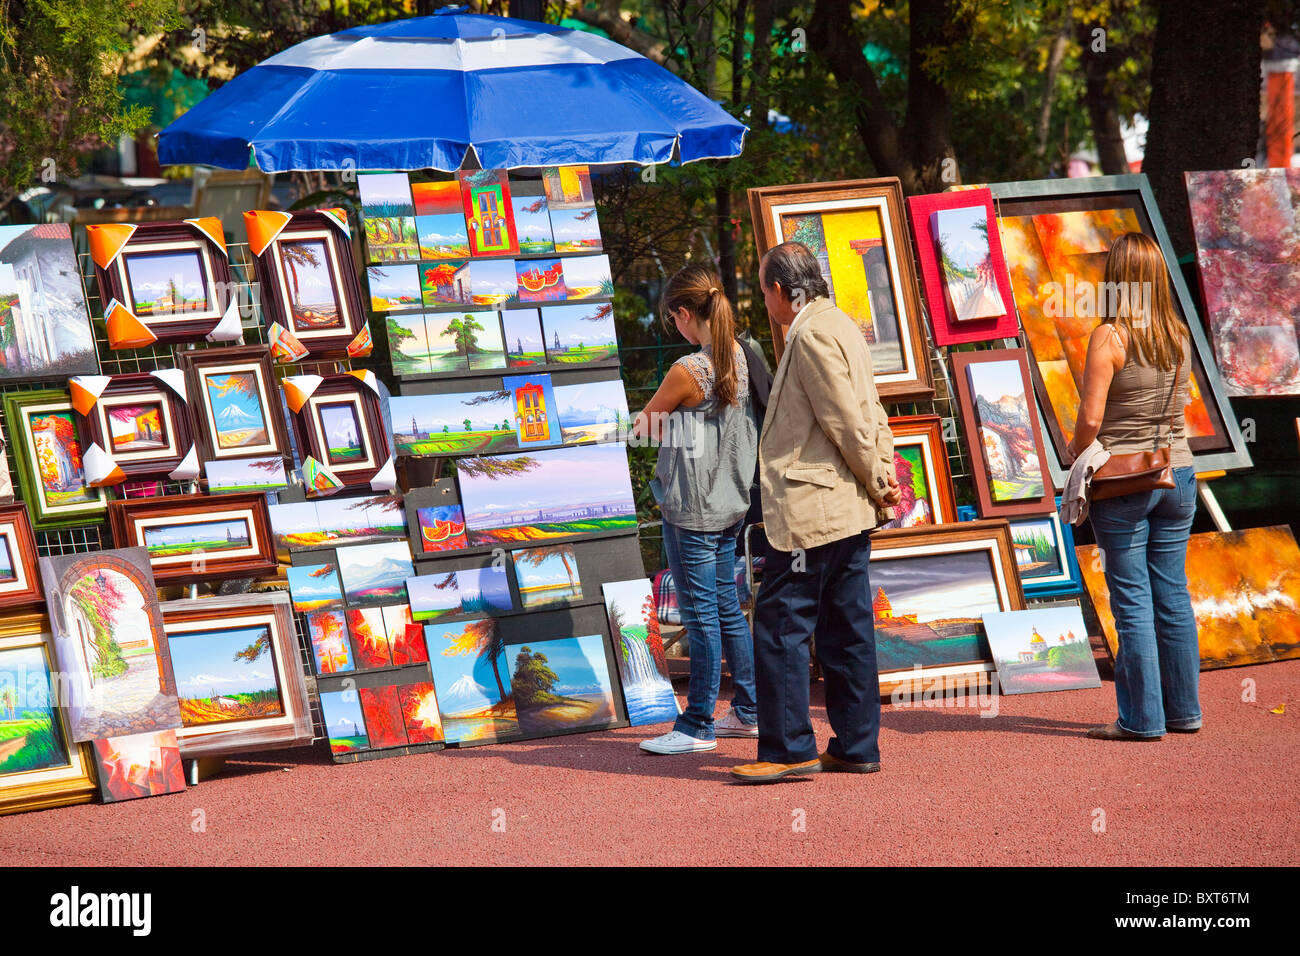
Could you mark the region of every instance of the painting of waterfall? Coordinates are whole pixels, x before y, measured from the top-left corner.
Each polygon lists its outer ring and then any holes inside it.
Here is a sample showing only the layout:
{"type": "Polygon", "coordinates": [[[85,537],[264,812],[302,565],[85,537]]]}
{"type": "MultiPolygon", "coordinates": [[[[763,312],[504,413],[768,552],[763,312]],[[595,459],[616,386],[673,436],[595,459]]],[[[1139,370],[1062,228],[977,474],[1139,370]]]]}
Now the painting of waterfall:
{"type": "Polygon", "coordinates": [[[650,582],[644,578],[629,581],[606,583],[602,587],[612,634],[618,646],[623,689],[630,725],[637,726],[675,720],[680,711],[669,677],[650,582]]]}

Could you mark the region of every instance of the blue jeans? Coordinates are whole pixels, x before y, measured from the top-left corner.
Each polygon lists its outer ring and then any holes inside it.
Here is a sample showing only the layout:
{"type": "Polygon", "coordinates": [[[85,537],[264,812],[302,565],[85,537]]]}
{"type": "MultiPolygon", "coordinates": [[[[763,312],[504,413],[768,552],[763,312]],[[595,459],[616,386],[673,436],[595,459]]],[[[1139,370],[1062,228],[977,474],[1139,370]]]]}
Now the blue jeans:
{"type": "Polygon", "coordinates": [[[1200,657],[1197,628],[1185,574],[1186,549],[1195,512],[1197,491],[1194,468],[1174,468],[1175,487],[1135,493],[1093,503],[1089,511],[1095,535],[1104,556],[1104,568],[1118,640],[1115,664],[1115,680],[1119,726],[1128,732],[1149,737],[1163,736],[1167,728],[1191,730],[1201,727],[1199,696],[1200,657]]]}
{"type": "Polygon", "coordinates": [[[682,622],[687,631],[691,667],[687,707],[675,722],[674,730],[698,739],[711,740],[715,738],[713,715],[720,688],[722,656],[724,652],[733,682],[733,707],[740,719],[749,724],[757,723],[752,636],[741,610],[735,584],[735,552],[741,521],[721,532],[698,532],[675,526],[665,521],[662,527],[667,562],[675,585],[682,622]]]}

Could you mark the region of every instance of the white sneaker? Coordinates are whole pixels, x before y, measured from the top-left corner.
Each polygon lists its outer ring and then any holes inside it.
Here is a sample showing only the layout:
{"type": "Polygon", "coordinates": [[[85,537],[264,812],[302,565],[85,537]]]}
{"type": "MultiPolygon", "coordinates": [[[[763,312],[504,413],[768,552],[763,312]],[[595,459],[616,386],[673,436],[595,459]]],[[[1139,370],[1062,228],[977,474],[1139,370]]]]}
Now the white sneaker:
{"type": "Polygon", "coordinates": [[[666,755],[716,750],[717,745],[715,740],[706,740],[698,739],[677,731],[673,731],[653,739],[640,742],[640,748],[650,753],[666,755]]]}
{"type": "Polygon", "coordinates": [[[757,738],[759,734],[757,724],[746,724],[736,713],[732,707],[725,716],[715,721],[714,726],[716,737],[734,737],[757,738]]]}

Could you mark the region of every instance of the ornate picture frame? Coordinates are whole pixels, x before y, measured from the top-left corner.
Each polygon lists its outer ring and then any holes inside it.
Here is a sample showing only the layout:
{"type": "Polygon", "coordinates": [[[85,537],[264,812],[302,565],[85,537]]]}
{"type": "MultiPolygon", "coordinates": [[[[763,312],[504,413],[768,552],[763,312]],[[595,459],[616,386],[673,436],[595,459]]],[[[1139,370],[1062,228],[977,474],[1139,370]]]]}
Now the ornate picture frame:
{"type": "Polygon", "coordinates": [[[178,367],[184,372],[195,428],[195,441],[204,462],[276,455],[286,458],[290,457],[290,446],[269,349],[261,345],[184,351],[178,355],[178,367]]]}
{"type": "MultiPolygon", "coordinates": [[[[284,380],[283,387],[298,450],[304,466],[304,475],[325,475],[331,488],[373,487],[379,472],[392,468],[394,460],[390,432],[384,418],[383,401],[371,374],[368,380],[359,374],[343,373],[324,376],[295,376],[284,380]]],[[[308,479],[309,490],[321,490],[318,482],[308,479]]]]}
{"type": "Polygon", "coordinates": [[[18,469],[18,481],[22,499],[28,503],[32,528],[37,531],[96,524],[104,519],[109,504],[105,489],[92,487],[87,483],[83,446],[75,424],[75,412],[69,392],[61,390],[42,390],[5,394],[4,399],[5,418],[18,469]]]}
{"type": "Polygon", "coordinates": [[[37,548],[26,506],[22,501],[0,506],[0,609],[42,603],[43,595],[39,573],[37,548]]]}
{"type": "Polygon", "coordinates": [[[161,479],[186,480],[198,476],[199,464],[191,426],[183,372],[169,368],[158,372],[72,378],[70,388],[79,433],[84,441],[87,477],[93,486],[115,485],[130,479],[161,479]]]}
{"type": "Polygon", "coordinates": [[[943,419],[937,415],[890,416],[889,425],[894,437],[894,453],[897,476],[905,498],[895,509],[895,519],[882,525],[882,532],[905,527],[951,523],[957,520],[957,511],[943,428],[943,419]]]}

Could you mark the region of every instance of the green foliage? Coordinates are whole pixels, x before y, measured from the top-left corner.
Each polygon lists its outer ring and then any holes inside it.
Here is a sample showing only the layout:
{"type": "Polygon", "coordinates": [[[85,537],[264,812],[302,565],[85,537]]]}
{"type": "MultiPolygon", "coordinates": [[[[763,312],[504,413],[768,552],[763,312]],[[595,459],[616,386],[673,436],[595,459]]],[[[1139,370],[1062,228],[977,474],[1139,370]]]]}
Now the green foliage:
{"type": "Polygon", "coordinates": [[[524,645],[516,657],[515,670],[511,678],[511,684],[517,705],[523,707],[559,702],[564,699],[550,692],[560,677],[549,667],[548,658],[541,652],[532,652],[530,647],[524,645]]]}
{"type": "Polygon", "coordinates": [[[116,677],[125,672],[128,668],[127,662],[121,655],[120,649],[114,641],[109,639],[111,647],[105,647],[103,642],[96,641],[102,654],[107,653],[108,656],[101,656],[101,659],[92,665],[92,673],[95,677],[104,679],[116,677]],[[117,656],[112,655],[115,650],[117,656]]]}

